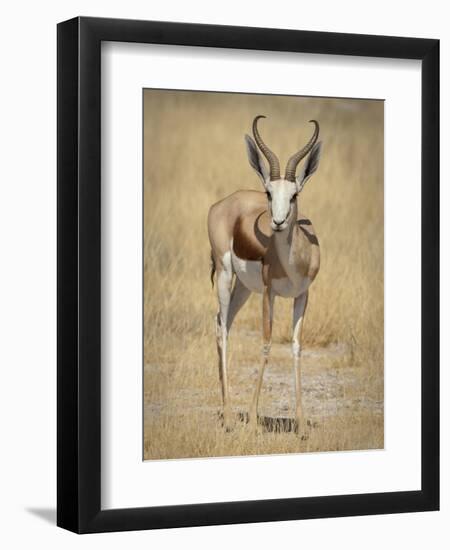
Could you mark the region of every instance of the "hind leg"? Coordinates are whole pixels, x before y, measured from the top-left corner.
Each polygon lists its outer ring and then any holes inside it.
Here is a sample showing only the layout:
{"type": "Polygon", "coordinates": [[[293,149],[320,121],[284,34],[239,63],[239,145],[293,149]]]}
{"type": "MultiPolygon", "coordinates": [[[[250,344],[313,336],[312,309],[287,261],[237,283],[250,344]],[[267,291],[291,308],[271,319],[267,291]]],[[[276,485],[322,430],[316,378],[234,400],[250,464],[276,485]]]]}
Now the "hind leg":
{"type": "Polygon", "coordinates": [[[229,403],[229,397],[227,373],[227,345],[229,332],[233,322],[237,314],[247,300],[251,293],[240,281],[236,276],[235,281],[231,296],[227,306],[228,294],[228,277],[223,276],[222,280],[223,286],[219,291],[219,302],[220,308],[217,317],[216,329],[217,339],[217,346],[219,357],[219,374],[221,383],[224,412],[224,422],[227,429],[229,429],[231,422],[231,406],[229,403]],[[225,316],[227,320],[226,325],[224,321],[225,316]]]}
{"type": "Polygon", "coordinates": [[[251,291],[246,288],[239,279],[238,277],[235,277],[235,282],[232,293],[229,308],[227,322],[227,332],[229,333],[233,322],[237,314],[243,306],[247,301],[251,293],[251,291]]]}
{"type": "Polygon", "coordinates": [[[262,314],[263,312],[263,337],[262,360],[259,370],[256,385],[253,396],[252,404],[250,410],[249,419],[252,426],[256,429],[258,416],[257,416],[259,396],[260,395],[263,379],[265,369],[268,363],[268,359],[271,347],[272,335],[273,312],[274,300],[275,296],[269,286],[265,285],[263,295],[262,314]]]}
{"type": "Polygon", "coordinates": [[[216,319],[216,336],[217,348],[219,359],[219,375],[221,384],[224,420],[225,426],[228,428],[230,424],[230,413],[229,394],[227,370],[227,341],[228,331],[227,326],[231,297],[231,293],[233,273],[229,254],[225,254],[221,261],[217,271],[217,289],[219,306],[219,310],[216,319]]]}

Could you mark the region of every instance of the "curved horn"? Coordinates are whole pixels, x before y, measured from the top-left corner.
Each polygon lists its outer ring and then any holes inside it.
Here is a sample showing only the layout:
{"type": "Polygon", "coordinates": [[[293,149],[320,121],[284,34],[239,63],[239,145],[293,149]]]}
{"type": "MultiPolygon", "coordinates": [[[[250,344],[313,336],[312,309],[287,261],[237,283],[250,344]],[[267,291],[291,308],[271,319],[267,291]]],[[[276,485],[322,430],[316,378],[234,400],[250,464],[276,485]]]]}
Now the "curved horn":
{"type": "Polygon", "coordinates": [[[315,120],[309,120],[315,125],[315,129],[313,135],[310,140],[303,148],[293,155],[289,159],[286,166],[285,179],[292,182],[295,182],[296,170],[298,164],[311,150],[315,144],[318,138],[319,132],[319,123],[315,120]]]}
{"type": "Polygon", "coordinates": [[[270,180],[275,180],[280,179],[280,168],[279,161],[277,157],[267,146],[263,141],[258,131],[257,126],[257,121],[261,118],[267,118],[263,115],[259,115],[254,118],[253,124],[253,134],[256,142],[261,151],[264,155],[269,163],[270,171],[270,180]]]}

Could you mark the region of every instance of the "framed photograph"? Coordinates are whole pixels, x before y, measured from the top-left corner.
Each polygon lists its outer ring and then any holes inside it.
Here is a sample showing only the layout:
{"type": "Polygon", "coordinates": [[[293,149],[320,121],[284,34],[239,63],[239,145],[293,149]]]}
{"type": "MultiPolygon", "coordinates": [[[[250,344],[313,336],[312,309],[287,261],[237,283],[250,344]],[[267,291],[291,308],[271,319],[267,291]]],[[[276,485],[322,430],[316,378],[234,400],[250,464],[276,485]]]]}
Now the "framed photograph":
{"type": "Polygon", "coordinates": [[[81,533],[439,510],[439,40],[81,17],[58,24],[58,526],[81,533]]]}

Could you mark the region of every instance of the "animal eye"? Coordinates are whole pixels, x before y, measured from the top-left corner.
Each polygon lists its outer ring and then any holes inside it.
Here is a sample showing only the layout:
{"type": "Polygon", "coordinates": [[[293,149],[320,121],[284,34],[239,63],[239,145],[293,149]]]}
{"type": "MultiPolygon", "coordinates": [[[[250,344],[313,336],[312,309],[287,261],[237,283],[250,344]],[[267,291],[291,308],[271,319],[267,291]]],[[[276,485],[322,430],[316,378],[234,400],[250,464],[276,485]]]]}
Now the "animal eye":
{"type": "Polygon", "coordinates": [[[297,193],[296,193],[292,196],[291,201],[292,202],[294,202],[295,201],[297,197],[297,193]]]}
{"type": "Polygon", "coordinates": [[[269,201],[273,200],[272,199],[271,193],[267,191],[266,194],[269,201]]]}

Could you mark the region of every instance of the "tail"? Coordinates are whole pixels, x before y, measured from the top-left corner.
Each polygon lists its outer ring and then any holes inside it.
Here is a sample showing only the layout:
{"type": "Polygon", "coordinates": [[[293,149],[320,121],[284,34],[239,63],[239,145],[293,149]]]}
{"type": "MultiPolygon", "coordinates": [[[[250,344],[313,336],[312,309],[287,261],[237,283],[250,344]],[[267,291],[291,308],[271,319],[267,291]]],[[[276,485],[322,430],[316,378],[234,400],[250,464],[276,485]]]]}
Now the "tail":
{"type": "Polygon", "coordinates": [[[214,276],[216,272],[216,264],[213,255],[212,250],[211,253],[211,257],[210,255],[211,261],[211,272],[210,277],[212,286],[214,289],[214,276]]]}

